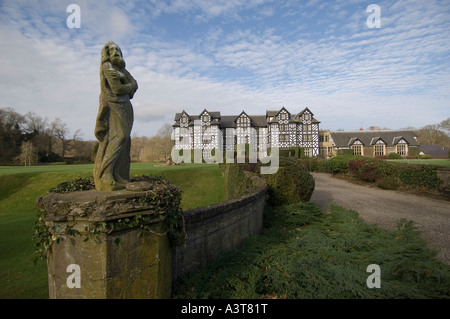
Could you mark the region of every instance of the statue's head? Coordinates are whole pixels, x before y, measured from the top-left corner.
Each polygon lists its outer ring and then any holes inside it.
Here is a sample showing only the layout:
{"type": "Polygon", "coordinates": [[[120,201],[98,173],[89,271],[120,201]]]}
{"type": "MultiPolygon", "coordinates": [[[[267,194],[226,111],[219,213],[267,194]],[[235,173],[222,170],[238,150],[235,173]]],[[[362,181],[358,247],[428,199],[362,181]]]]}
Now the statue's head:
{"type": "Polygon", "coordinates": [[[101,65],[105,62],[110,62],[114,65],[120,68],[124,68],[125,66],[125,62],[123,58],[122,52],[120,48],[117,44],[112,41],[109,41],[103,46],[101,56],[101,65]]]}

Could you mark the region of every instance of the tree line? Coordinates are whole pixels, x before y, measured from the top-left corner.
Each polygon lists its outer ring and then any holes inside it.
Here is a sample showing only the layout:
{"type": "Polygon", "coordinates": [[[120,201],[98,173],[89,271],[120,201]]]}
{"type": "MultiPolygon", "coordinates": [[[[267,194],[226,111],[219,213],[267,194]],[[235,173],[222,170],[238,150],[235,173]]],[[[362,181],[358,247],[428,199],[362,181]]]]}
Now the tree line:
{"type": "Polygon", "coordinates": [[[171,157],[171,153],[174,143],[174,142],[171,138],[172,131],[173,129],[171,125],[166,123],[158,130],[155,136],[149,137],[141,137],[133,136],[131,143],[131,149],[130,153],[131,157],[131,161],[136,162],[165,162],[169,161],[171,157]]]}
{"type": "Polygon", "coordinates": [[[40,163],[47,163],[67,160],[90,161],[95,142],[89,141],[82,141],[80,129],[71,134],[67,124],[57,117],[51,122],[47,119],[33,112],[28,112],[22,115],[11,108],[2,108],[0,111],[0,164],[15,164],[30,165],[40,163]]]}
{"type": "Polygon", "coordinates": [[[437,124],[428,125],[416,131],[418,138],[418,142],[422,145],[439,145],[445,147],[450,147],[450,117],[437,124]]]}
{"type": "MultiPolygon", "coordinates": [[[[0,108],[0,165],[33,165],[41,163],[59,162],[78,163],[93,162],[98,145],[98,141],[83,141],[80,129],[71,134],[67,124],[59,118],[50,121],[34,112],[28,112],[22,115],[11,108],[0,108]]],[[[133,136],[131,146],[131,160],[137,162],[156,162],[169,160],[173,143],[171,139],[172,125],[164,124],[153,137],[141,137],[133,136]]]]}

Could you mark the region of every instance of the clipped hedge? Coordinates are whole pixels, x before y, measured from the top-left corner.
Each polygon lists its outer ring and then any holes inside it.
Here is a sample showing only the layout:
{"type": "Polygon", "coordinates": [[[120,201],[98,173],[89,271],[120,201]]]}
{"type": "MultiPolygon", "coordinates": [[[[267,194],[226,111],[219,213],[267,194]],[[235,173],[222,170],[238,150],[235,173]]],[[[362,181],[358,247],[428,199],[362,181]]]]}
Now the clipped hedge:
{"type": "Polygon", "coordinates": [[[375,159],[365,158],[354,160],[350,160],[348,163],[349,168],[349,172],[352,176],[356,177],[361,180],[368,182],[374,182],[381,177],[380,171],[378,169],[378,160],[375,159]]]}
{"type": "Polygon", "coordinates": [[[424,187],[430,189],[436,189],[440,186],[442,182],[437,174],[437,171],[435,167],[428,165],[403,165],[399,171],[398,176],[402,184],[414,187],[424,187]]]}
{"type": "Polygon", "coordinates": [[[276,174],[264,175],[264,177],[268,184],[267,201],[269,205],[275,206],[309,201],[315,188],[315,180],[309,172],[298,159],[280,157],[279,162],[279,168],[276,174]]]}
{"type": "Polygon", "coordinates": [[[305,158],[305,151],[303,147],[289,147],[291,148],[280,149],[279,152],[279,156],[282,157],[304,158],[305,158]]]}
{"type": "Polygon", "coordinates": [[[257,185],[264,185],[268,187],[266,195],[267,203],[272,206],[276,206],[301,202],[307,202],[311,198],[315,185],[315,180],[299,159],[291,157],[279,157],[279,168],[276,174],[268,174],[260,175],[261,163],[244,163],[240,164],[236,163],[221,164],[221,168],[224,176],[224,181],[225,187],[224,196],[226,200],[238,197],[244,194],[255,185],[255,177],[258,181],[257,185]]]}
{"type": "Polygon", "coordinates": [[[354,156],[340,155],[342,156],[337,156],[327,160],[327,171],[333,174],[348,174],[349,172],[349,162],[353,157],[354,156]]]}
{"type": "Polygon", "coordinates": [[[400,154],[396,153],[390,153],[388,156],[389,159],[401,159],[403,158],[400,154]]]}
{"type": "Polygon", "coordinates": [[[392,178],[381,182],[381,185],[388,187],[395,187],[403,186],[415,188],[425,188],[433,190],[438,190],[442,182],[437,173],[437,167],[430,165],[420,165],[390,162],[377,158],[373,158],[358,156],[337,156],[327,160],[323,159],[303,159],[302,163],[309,171],[336,174],[349,175],[366,182],[376,182],[386,178],[392,178]]]}
{"type": "Polygon", "coordinates": [[[224,180],[224,199],[227,200],[235,198],[242,195],[249,189],[252,187],[252,183],[251,179],[247,177],[244,173],[248,167],[248,164],[229,163],[224,164],[220,164],[223,172],[224,180]]]}

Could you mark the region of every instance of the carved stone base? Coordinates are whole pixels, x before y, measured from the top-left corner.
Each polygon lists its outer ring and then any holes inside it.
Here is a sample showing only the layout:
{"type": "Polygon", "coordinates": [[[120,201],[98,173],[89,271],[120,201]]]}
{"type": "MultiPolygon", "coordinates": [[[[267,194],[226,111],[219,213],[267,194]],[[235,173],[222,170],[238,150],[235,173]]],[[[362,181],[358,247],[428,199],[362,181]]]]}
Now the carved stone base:
{"type": "Polygon", "coordinates": [[[38,199],[38,205],[47,212],[46,223],[52,234],[53,240],[48,255],[48,274],[50,298],[170,298],[172,279],[171,261],[172,251],[164,226],[164,215],[154,209],[154,205],[150,201],[141,199],[155,197],[155,190],[141,191],[132,191],[100,192],[94,190],[64,194],[51,194],[38,199]],[[147,224],[150,230],[144,230],[140,227],[111,229],[102,227],[118,221],[131,221],[135,216],[151,217],[147,224]]]}

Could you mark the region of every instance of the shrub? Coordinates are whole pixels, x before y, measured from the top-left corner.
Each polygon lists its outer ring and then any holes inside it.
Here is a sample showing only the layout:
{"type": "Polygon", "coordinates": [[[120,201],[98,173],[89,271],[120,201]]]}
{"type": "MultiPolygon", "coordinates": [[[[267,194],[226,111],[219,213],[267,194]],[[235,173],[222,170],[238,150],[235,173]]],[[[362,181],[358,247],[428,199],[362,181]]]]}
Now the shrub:
{"type": "Polygon", "coordinates": [[[286,157],[303,158],[305,157],[304,152],[304,148],[300,147],[289,147],[291,148],[281,149],[279,151],[279,156],[282,157],[286,157]]]}
{"type": "Polygon", "coordinates": [[[251,188],[252,184],[251,180],[244,175],[244,169],[247,164],[228,163],[226,164],[222,164],[224,167],[224,196],[225,200],[227,200],[238,197],[244,194],[247,189],[251,188]]]}
{"type": "Polygon", "coordinates": [[[418,157],[420,152],[420,148],[417,146],[411,146],[410,148],[409,146],[408,155],[412,158],[416,158],[418,157]]]}
{"type": "Polygon", "coordinates": [[[349,164],[349,170],[350,174],[356,177],[361,180],[369,182],[374,182],[380,177],[380,173],[378,167],[378,160],[373,159],[369,158],[363,158],[355,160],[350,160],[348,166],[349,164]]]}
{"type": "Polygon", "coordinates": [[[390,153],[388,156],[389,159],[402,159],[402,156],[400,154],[396,153],[390,153]]]}
{"type": "Polygon", "coordinates": [[[430,155],[419,155],[419,159],[430,159],[433,157],[430,155]]]}
{"type": "Polygon", "coordinates": [[[353,156],[353,149],[341,149],[337,150],[337,155],[340,156],[353,156]]]}
{"type": "Polygon", "coordinates": [[[442,182],[438,175],[435,167],[428,165],[402,165],[398,172],[398,176],[401,182],[406,185],[414,187],[424,187],[430,189],[436,189],[440,186],[442,182]]]}
{"type": "Polygon", "coordinates": [[[273,206],[297,203],[302,201],[307,202],[311,197],[314,190],[315,184],[314,178],[311,175],[298,159],[280,157],[279,162],[279,168],[277,173],[268,175],[263,175],[267,182],[268,187],[267,198],[268,204],[273,206]]]}
{"type": "Polygon", "coordinates": [[[349,172],[349,161],[354,157],[350,156],[337,156],[328,160],[327,171],[333,174],[345,174],[349,172]]]}
{"type": "Polygon", "coordinates": [[[399,183],[398,179],[392,176],[386,176],[388,177],[384,177],[377,181],[377,186],[380,188],[388,190],[394,190],[398,189],[399,185],[399,183]]]}

